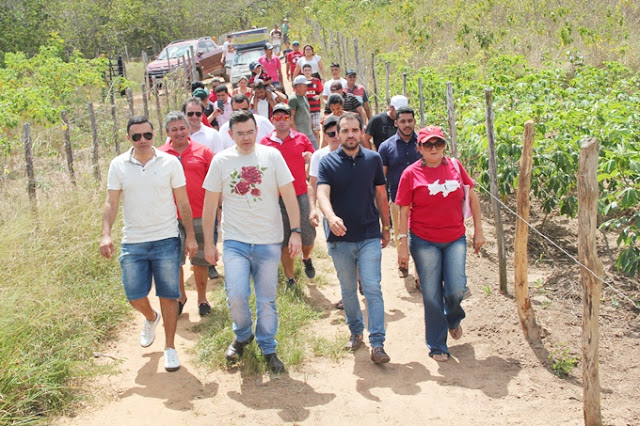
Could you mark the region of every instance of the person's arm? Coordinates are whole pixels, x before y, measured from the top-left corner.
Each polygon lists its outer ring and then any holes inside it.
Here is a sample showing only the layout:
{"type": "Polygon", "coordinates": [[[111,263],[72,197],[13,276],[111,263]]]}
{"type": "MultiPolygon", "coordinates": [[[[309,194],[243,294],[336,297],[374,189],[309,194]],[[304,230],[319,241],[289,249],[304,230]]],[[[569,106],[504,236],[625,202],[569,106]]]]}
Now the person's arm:
{"type": "Polygon", "coordinates": [[[382,233],[382,246],[384,249],[390,240],[390,218],[387,194],[386,185],[376,185],[375,196],[376,205],[379,211],[382,223],[383,228],[382,233]]]}
{"type": "Polygon", "coordinates": [[[110,259],[115,250],[115,248],[111,234],[112,228],[116,218],[118,209],[121,190],[108,190],[107,196],[103,206],[102,223],[102,230],[99,250],[100,250],[101,255],[108,259],[110,259]]]}
{"type": "Polygon", "coordinates": [[[368,118],[364,109],[362,106],[358,106],[357,109],[357,111],[361,117],[363,122],[363,126],[366,126],[368,123],[368,118]]]}
{"type": "Polygon", "coordinates": [[[383,168],[384,176],[387,177],[388,171],[388,166],[383,166],[383,168]]]}
{"type": "Polygon", "coordinates": [[[299,65],[300,64],[296,64],[296,66],[293,72],[292,79],[292,81],[296,77],[301,73],[301,69],[299,65]]]}
{"type": "Polygon", "coordinates": [[[278,63],[277,70],[279,78],[279,81],[283,88],[284,86],[284,79],[282,73],[279,59],[278,58],[278,63]]]}
{"type": "Polygon", "coordinates": [[[473,188],[470,188],[468,194],[470,200],[470,204],[474,226],[474,233],[473,240],[474,250],[476,254],[479,253],[481,248],[485,244],[485,239],[483,234],[482,223],[482,214],[479,199],[476,193],[473,188]]]}
{"type": "Polygon", "coordinates": [[[364,109],[367,115],[367,118],[368,120],[371,119],[372,115],[371,114],[370,105],[368,101],[364,101],[363,103],[364,109]]]}
{"type": "Polygon", "coordinates": [[[295,122],[295,118],[296,110],[292,108],[291,109],[291,120],[290,127],[295,131],[297,131],[296,123],[295,122]]]}
{"type": "Polygon", "coordinates": [[[376,151],[375,145],[371,143],[372,137],[372,136],[367,133],[364,133],[362,143],[363,147],[376,151]]]}
{"type": "Polygon", "coordinates": [[[326,74],[322,60],[321,58],[318,62],[318,69],[320,77],[322,82],[326,81],[326,74]]]}
{"type": "MultiPolygon", "coordinates": [[[[291,229],[300,227],[300,212],[294,187],[292,182],[291,182],[279,187],[279,190],[288,216],[291,229]]],[[[288,244],[289,254],[291,258],[295,258],[295,256],[301,252],[302,247],[301,234],[296,232],[291,232],[290,238],[288,244]]]]}
{"type": "Polygon", "coordinates": [[[336,215],[330,201],[330,186],[326,184],[321,184],[317,186],[317,197],[320,208],[324,216],[328,222],[332,233],[337,236],[345,236],[347,229],[344,224],[342,219],[336,215]]]}
{"type": "Polygon", "coordinates": [[[186,190],[186,185],[178,188],[174,188],[173,191],[176,203],[185,231],[186,236],[185,239],[185,253],[191,258],[197,254],[198,248],[193,226],[193,222],[192,211],[189,202],[186,190]]]}
{"type": "Polygon", "coordinates": [[[276,101],[279,103],[281,102],[286,103],[288,100],[288,96],[283,93],[277,90],[274,90],[273,94],[274,93],[276,97],[276,101]]]}
{"type": "Polygon", "coordinates": [[[316,208],[316,204],[317,199],[316,194],[317,177],[311,175],[308,182],[308,197],[310,208],[309,220],[313,227],[317,227],[319,224],[319,216],[316,208]]]}
{"type": "Polygon", "coordinates": [[[206,190],[205,194],[202,217],[205,249],[205,258],[211,265],[215,265],[219,258],[218,252],[213,240],[214,230],[214,224],[219,205],[219,202],[221,198],[221,192],[214,192],[206,190]]]}
{"type": "Polygon", "coordinates": [[[399,213],[398,234],[397,238],[398,244],[398,264],[400,268],[408,268],[409,255],[408,242],[408,224],[409,206],[399,206],[399,213]]]}

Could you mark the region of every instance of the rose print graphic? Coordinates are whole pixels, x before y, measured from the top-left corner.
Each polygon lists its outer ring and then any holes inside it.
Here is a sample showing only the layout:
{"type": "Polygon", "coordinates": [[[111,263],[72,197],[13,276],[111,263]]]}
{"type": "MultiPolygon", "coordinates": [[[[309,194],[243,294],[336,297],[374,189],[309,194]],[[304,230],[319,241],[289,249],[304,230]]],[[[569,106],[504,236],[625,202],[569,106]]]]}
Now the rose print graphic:
{"type": "Polygon", "coordinates": [[[244,197],[248,192],[255,202],[256,201],[261,200],[261,191],[258,187],[262,182],[262,176],[267,167],[251,166],[243,166],[240,171],[236,170],[233,171],[230,176],[231,177],[230,188],[231,192],[244,197]]]}

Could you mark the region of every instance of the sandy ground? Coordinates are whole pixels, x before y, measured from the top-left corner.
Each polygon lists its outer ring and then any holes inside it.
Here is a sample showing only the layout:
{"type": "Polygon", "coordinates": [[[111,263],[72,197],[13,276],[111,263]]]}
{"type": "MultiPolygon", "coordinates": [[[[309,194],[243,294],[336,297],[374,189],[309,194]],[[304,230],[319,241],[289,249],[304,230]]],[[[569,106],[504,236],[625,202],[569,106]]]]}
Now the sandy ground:
{"type": "MultiPolygon", "coordinates": [[[[566,379],[557,378],[550,370],[547,351],[557,343],[580,351],[580,303],[557,300],[550,293],[544,306],[536,303],[538,320],[545,329],[545,348],[530,348],[520,331],[514,299],[498,295],[496,253],[489,225],[484,223],[489,242],[481,256],[469,255],[467,263],[470,295],[463,303],[467,313],[463,339],[449,344],[453,358],[447,363],[438,363],[429,358],[424,339],[423,307],[420,292],[413,287],[413,277],[397,278],[395,248],[391,246],[383,250],[383,283],[387,328],[386,348],[392,360],[388,365],[375,365],[370,361],[368,345],[336,362],[328,359],[311,357],[285,374],[243,377],[237,368],[211,371],[197,364],[191,348],[199,337],[190,330],[199,320],[194,289],[189,290],[189,302],[178,322],[177,345],[183,367],[176,373],[165,373],[162,362],[163,334],[160,327],[156,341],[150,348],[140,348],[138,341],[140,318],[125,327],[117,341],[106,344],[100,351],[123,359],[99,358],[98,363],[117,363],[116,374],[100,377],[87,385],[93,397],[71,415],[56,420],[59,425],[94,425],[133,424],[140,425],[285,423],[336,424],[573,424],[582,424],[582,392],[579,367],[566,379]],[[483,288],[490,286],[490,294],[483,288]]],[[[640,320],[636,317],[630,328],[619,318],[624,311],[604,308],[602,319],[601,359],[602,405],[605,424],[637,424],[640,414],[638,374],[640,320]]],[[[317,259],[317,270],[330,280],[330,285],[309,285],[305,292],[311,303],[328,313],[310,328],[308,332],[347,336],[346,326],[340,319],[344,313],[333,308],[331,304],[340,298],[337,281],[330,259],[317,259]]],[[[550,273],[533,268],[529,277],[545,279],[550,273]]],[[[318,245],[324,247],[319,234],[318,245]]]]}

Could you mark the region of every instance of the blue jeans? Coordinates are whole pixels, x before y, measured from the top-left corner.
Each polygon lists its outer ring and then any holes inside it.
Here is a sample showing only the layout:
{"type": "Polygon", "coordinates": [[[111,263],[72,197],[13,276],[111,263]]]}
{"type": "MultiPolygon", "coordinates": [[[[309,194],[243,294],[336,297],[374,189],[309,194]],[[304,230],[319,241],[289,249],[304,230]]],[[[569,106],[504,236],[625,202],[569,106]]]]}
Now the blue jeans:
{"type": "Polygon", "coordinates": [[[223,262],[225,270],[225,288],[227,295],[227,303],[233,322],[233,329],[237,340],[242,342],[248,340],[252,334],[252,314],[249,304],[249,297],[251,292],[250,278],[253,277],[256,300],[256,321],[255,334],[256,340],[261,350],[264,355],[275,353],[277,342],[275,338],[278,325],[278,319],[275,299],[278,280],[278,267],[280,262],[281,244],[250,244],[232,240],[224,240],[223,245],[223,262]]]}
{"type": "Polygon", "coordinates": [[[343,305],[347,323],[352,334],[363,334],[364,326],[363,317],[357,293],[358,269],[367,305],[369,338],[371,347],[382,346],[385,340],[385,329],[384,304],[381,291],[381,260],[382,252],[380,239],[376,238],[357,242],[328,242],[328,251],[333,261],[341,287],[343,305]]]}
{"type": "Polygon", "coordinates": [[[427,345],[430,350],[429,356],[436,354],[449,354],[447,343],[447,330],[456,328],[465,317],[465,313],[461,306],[462,301],[466,292],[466,276],[465,272],[466,250],[466,237],[463,236],[459,239],[449,243],[436,243],[427,241],[410,232],[409,243],[411,255],[414,260],[421,284],[425,315],[427,345]]]}
{"type": "Polygon", "coordinates": [[[167,299],[176,299],[180,298],[179,281],[179,272],[181,265],[181,247],[180,238],[176,237],[161,240],[139,243],[126,243],[122,244],[119,260],[121,265],[123,286],[128,300],[133,301],[146,297],[150,291],[153,277],[156,290],[156,296],[167,299]]]}

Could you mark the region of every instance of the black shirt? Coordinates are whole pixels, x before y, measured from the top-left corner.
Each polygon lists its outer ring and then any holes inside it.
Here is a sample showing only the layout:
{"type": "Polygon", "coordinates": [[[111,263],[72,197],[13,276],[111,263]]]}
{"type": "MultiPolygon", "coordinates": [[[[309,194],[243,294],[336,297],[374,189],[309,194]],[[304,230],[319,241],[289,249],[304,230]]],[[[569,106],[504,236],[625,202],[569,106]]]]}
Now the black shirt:
{"type": "Polygon", "coordinates": [[[378,150],[382,142],[383,142],[396,134],[397,130],[393,120],[388,116],[387,112],[383,112],[372,117],[367,126],[365,131],[368,135],[372,136],[373,142],[378,150]]]}

